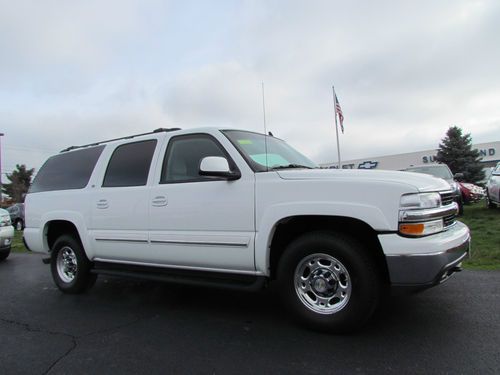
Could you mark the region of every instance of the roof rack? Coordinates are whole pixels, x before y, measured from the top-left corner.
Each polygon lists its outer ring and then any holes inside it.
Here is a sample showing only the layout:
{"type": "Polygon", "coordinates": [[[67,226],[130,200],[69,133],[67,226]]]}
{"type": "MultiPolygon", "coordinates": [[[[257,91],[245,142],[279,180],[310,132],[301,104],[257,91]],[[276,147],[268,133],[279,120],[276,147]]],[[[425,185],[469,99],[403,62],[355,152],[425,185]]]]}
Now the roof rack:
{"type": "Polygon", "coordinates": [[[93,143],[79,146],[71,146],[67,148],[60,151],[60,153],[66,152],[77,149],[82,148],[96,146],[102,144],[124,139],[130,139],[141,136],[158,133],[163,132],[169,132],[174,131],[181,130],[181,128],[159,128],[150,132],[132,135],[103,141],[93,143]]]}

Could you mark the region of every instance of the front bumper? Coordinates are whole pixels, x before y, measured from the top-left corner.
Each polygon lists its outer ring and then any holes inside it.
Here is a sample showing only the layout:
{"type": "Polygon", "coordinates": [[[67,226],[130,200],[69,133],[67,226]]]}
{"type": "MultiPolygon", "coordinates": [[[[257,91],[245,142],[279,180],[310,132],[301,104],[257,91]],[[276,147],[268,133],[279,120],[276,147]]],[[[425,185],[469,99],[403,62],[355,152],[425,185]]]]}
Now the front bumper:
{"type": "Polygon", "coordinates": [[[407,238],[394,234],[387,234],[379,235],[379,239],[385,254],[391,284],[394,289],[400,289],[415,290],[427,288],[444,282],[455,272],[460,270],[460,264],[467,254],[470,247],[470,233],[468,227],[461,222],[457,222],[451,228],[441,233],[420,238],[407,238]]]}
{"type": "Polygon", "coordinates": [[[10,251],[13,237],[14,235],[14,228],[11,226],[7,226],[5,227],[0,227],[0,252],[5,252],[10,251]]]}

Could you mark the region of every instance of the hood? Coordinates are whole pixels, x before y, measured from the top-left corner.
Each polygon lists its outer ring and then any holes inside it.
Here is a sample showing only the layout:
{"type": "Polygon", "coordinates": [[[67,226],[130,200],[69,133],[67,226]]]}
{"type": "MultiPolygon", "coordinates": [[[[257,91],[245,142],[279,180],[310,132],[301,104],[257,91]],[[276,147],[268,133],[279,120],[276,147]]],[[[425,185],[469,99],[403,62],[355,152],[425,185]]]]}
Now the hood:
{"type": "Polygon", "coordinates": [[[421,192],[430,191],[438,191],[451,190],[450,184],[443,179],[419,173],[397,171],[381,170],[342,169],[289,169],[276,171],[281,178],[287,180],[343,180],[347,179],[356,182],[368,182],[372,181],[387,182],[410,185],[421,192]]]}

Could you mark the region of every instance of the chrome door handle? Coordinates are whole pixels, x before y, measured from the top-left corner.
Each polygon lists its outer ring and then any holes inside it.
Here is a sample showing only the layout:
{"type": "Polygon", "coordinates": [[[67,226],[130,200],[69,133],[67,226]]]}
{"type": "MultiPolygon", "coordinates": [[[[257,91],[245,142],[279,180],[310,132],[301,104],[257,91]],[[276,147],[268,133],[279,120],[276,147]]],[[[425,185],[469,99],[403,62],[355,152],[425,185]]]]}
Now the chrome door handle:
{"type": "Polygon", "coordinates": [[[155,207],[159,207],[166,206],[168,203],[168,201],[166,197],[164,196],[155,196],[152,201],[152,205],[155,207]]]}
{"type": "Polygon", "coordinates": [[[98,209],[107,209],[109,206],[109,204],[107,200],[106,199],[102,199],[98,201],[96,206],[97,206],[98,209]]]}

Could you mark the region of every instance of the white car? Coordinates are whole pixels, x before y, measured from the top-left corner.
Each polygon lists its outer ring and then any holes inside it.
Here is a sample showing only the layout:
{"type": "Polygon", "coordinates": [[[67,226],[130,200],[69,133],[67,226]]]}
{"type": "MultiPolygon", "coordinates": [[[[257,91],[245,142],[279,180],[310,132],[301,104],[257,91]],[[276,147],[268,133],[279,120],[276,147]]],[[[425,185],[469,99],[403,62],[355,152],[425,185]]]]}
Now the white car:
{"type": "Polygon", "coordinates": [[[280,139],[251,132],[213,128],[195,129],[159,129],[153,132],[66,149],[50,158],[39,171],[26,198],[24,239],[31,250],[48,254],[54,282],[65,293],[80,293],[94,283],[97,274],[140,277],[196,285],[205,285],[245,290],[259,289],[274,281],[278,283],[288,311],[312,327],[337,332],[350,330],[360,326],[371,316],[382,294],[388,288],[411,291],[430,287],[441,283],[458,270],[469,249],[470,235],[467,226],[455,220],[458,208],[448,182],[428,175],[404,172],[319,169],[315,164],[280,139]]]}
{"type": "Polygon", "coordinates": [[[4,209],[0,209],[0,261],[4,260],[9,256],[11,249],[12,239],[14,235],[14,229],[11,224],[11,220],[8,211],[4,209]]]}

